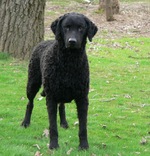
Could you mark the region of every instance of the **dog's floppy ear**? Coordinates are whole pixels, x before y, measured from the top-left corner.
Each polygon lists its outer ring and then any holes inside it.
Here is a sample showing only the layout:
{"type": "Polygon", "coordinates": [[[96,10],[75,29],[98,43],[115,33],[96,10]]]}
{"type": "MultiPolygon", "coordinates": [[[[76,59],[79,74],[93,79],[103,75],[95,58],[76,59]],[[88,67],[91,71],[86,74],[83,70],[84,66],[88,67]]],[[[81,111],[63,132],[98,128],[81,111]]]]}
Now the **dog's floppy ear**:
{"type": "Polygon", "coordinates": [[[86,20],[88,30],[87,31],[87,36],[90,42],[92,41],[92,39],[98,30],[97,26],[91,21],[86,17],[85,18],[85,22],[86,20]]]}
{"type": "Polygon", "coordinates": [[[55,35],[55,39],[57,40],[61,39],[61,23],[63,19],[64,19],[66,15],[62,16],[61,16],[53,22],[52,21],[51,28],[51,29],[55,35]]]}
{"type": "Polygon", "coordinates": [[[51,30],[52,30],[55,36],[55,39],[58,40],[61,38],[61,32],[60,28],[61,30],[60,25],[61,21],[62,17],[63,16],[60,17],[53,22],[52,22],[51,26],[51,30]]]}
{"type": "Polygon", "coordinates": [[[52,22],[51,27],[51,29],[56,36],[56,32],[58,21],[59,23],[60,18],[56,19],[56,20],[52,22]]]}

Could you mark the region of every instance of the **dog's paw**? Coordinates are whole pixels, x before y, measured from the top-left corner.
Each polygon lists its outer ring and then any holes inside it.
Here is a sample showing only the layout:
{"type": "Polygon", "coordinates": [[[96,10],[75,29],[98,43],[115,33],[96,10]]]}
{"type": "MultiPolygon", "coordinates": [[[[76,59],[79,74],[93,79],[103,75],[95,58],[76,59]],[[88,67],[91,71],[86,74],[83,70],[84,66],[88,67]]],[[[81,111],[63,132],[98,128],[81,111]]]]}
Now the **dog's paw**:
{"type": "Polygon", "coordinates": [[[79,146],[78,149],[81,150],[87,150],[89,147],[89,145],[87,141],[82,141],[79,146]]]}
{"type": "Polygon", "coordinates": [[[21,126],[25,127],[25,128],[29,127],[30,123],[30,122],[24,120],[21,124],[21,126]]]}
{"type": "Polygon", "coordinates": [[[51,141],[50,146],[49,144],[49,149],[53,150],[59,148],[59,146],[58,141],[51,141]]]}
{"type": "Polygon", "coordinates": [[[69,128],[68,123],[66,122],[62,123],[60,123],[60,126],[65,129],[69,128]]]}

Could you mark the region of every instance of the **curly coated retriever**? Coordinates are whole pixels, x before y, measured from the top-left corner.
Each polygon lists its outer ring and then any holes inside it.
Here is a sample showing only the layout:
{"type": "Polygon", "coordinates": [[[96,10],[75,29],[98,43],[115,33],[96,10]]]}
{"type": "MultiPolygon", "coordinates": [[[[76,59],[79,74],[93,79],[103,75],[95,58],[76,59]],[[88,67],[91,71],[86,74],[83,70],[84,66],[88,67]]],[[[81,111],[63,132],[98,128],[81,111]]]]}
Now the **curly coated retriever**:
{"type": "Polygon", "coordinates": [[[94,23],[93,23],[85,16],[81,14],[75,13],[69,13],[62,16],[57,19],[51,24],[51,28],[55,36],[55,41],[45,41],[40,43],[34,48],[29,65],[28,75],[27,92],[27,96],[29,101],[27,105],[25,117],[21,125],[25,127],[29,126],[33,107],[33,101],[42,84],[44,89],[42,93],[43,96],[46,96],[46,101],[47,109],[49,117],[50,131],[50,143],[49,148],[54,149],[59,147],[58,141],[57,118],[57,107],[59,103],[60,125],[64,128],[68,128],[68,124],[66,120],[65,109],[64,103],[67,103],[75,100],[77,108],[79,123],[79,149],[86,149],[90,146],[88,145],[87,132],[87,121],[88,103],[89,81],[89,69],[87,57],[85,49],[87,38],[88,38],[90,42],[98,30],[94,23]]]}

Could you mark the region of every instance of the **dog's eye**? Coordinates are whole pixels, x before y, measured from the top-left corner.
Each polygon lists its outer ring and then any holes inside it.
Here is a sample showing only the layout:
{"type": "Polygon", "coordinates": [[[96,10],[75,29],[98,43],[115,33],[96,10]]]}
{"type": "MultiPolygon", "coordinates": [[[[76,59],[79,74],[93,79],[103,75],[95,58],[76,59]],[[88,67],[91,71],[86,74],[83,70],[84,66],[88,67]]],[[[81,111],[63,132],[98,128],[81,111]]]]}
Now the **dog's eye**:
{"type": "Polygon", "coordinates": [[[83,29],[83,27],[81,26],[77,29],[80,31],[84,30],[83,29]]]}
{"type": "Polygon", "coordinates": [[[65,28],[68,32],[70,30],[70,26],[65,26],[65,28]]]}

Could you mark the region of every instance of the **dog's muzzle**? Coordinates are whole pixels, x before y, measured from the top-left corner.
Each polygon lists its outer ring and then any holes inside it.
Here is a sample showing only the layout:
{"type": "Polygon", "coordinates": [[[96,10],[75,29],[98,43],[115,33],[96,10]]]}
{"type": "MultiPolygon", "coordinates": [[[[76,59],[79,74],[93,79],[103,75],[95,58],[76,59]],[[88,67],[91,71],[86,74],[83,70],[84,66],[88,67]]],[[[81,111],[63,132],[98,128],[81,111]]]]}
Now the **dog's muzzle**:
{"type": "Polygon", "coordinates": [[[67,42],[67,47],[66,45],[67,48],[76,49],[81,48],[79,46],[76,38],[69,38],[67,42]]]}

